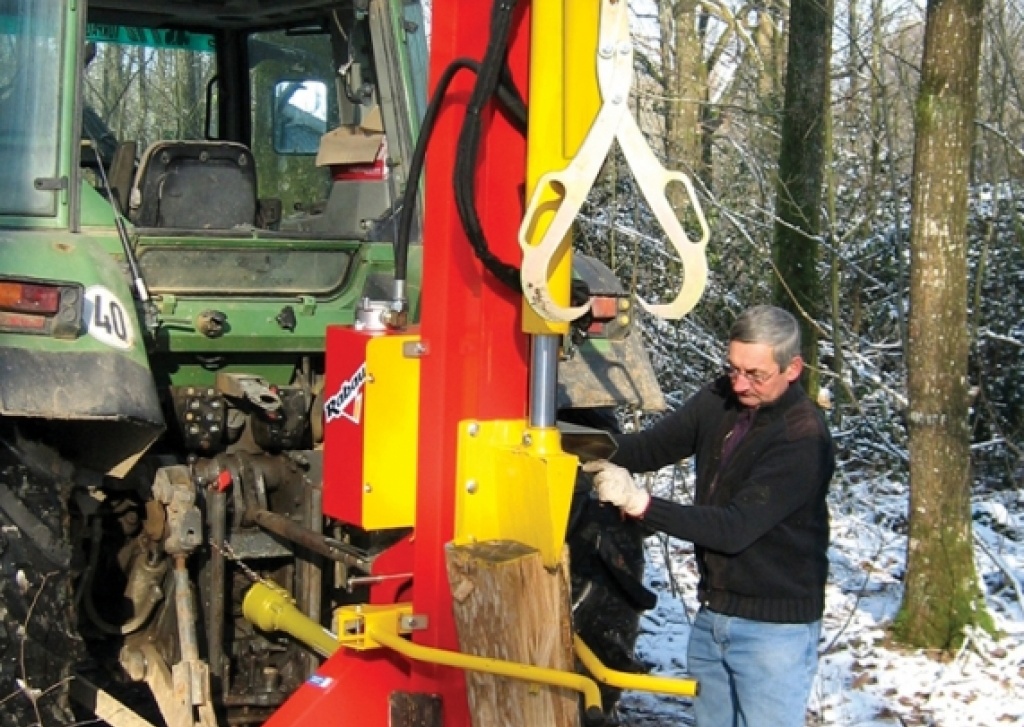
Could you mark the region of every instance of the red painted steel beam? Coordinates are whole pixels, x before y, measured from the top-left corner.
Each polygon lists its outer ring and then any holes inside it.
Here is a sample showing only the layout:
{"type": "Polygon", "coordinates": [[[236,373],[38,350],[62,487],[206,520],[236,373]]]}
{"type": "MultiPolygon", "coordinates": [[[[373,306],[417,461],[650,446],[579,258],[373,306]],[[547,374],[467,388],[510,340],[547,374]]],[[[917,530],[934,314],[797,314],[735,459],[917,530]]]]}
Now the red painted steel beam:
{"type": "MultiPolygon", "coordinates": [[[[427,628],[412,635],[416,643],[437,648],[459,650],[443,550],[453,537],[457,464],[458,425],[463,421],[525,418],[528,405],[528,341],[521,329],[521,298],[488,273],[478,261],[464,233],[456,209],[452,180],[458,137],[475,76],[467,70],[458,75],[439,119],[427,156],[421,338],[427,352],[422,359],[416,521],[414,534],[393,556],[403,564],[411,561],[413,573],[412,596],[414,614],[427,616],[427,628]]],[[[471,727],[464,672],[408,660],[385,649],[354,651],[342,648],[266,722],[266,727],[296,727],[299,723],[332,727],[391,727],[390,700],[394,692],[417,692],[441,697],[444,727],[471,727]]],[[[479,215],[493,253],[518,268],[521,257],[516,234],[524,211],[526,141],[493,106],[484,113],[484,128],[475,185],[479,215]]],[[[487,46],[491,4],[485,0],[432,0],[431,88],[455,58],[482,59],[487,46]]],[[[527,97],[529,2],[519,0],[508,60],[516,86],[527,97]]]]}
{"type": "MultiPolygon", "coordinates": [[[[526,417],[528,401],[528,338],[521,332],[520,297],[482,268],[463,231],[455,205],[452,180],[457,142],[474,77],[463,71],[453,84],[429,150],[425,193],[426,204],[421,331],[426,350],[421,371],[418,496],[416,520],[414,613],[429,615],[430,628],[413,636],[419,644],[453,650],[458,648],[443,549],[453,536],[456,480],[458,423],[468,419],[490,420],[526,417]]],[[[516,235],[522,218],[526,151],[525,140],[492,105],[486,112],[476,182],[478,211],[492,251],[504,262],[519,266],[521,255],[516,235]]],[[[492,3],[475,0],[434,0],[431,48],[431,76],[434,83],[452,60],[459,57],[484,58],[492,3]]],[[[412,679],[413,689],[442,695],[445,727],[469,726],[464,674],[449,668],[414,665],[412,679]]],[[[528,2],[519,2],[508,59],[516,85],[526,98],[529,36],[528,2]]]]}

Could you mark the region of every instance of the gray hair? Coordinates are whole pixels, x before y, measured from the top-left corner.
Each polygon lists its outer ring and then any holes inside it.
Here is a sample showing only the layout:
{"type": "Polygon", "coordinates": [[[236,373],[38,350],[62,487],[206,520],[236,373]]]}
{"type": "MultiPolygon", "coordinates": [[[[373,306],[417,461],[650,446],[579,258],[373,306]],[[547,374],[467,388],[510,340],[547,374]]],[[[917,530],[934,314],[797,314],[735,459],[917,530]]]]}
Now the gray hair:
{"type": "Polygon", "coordinates": [[[730,329],[729,340],[744,343],[765,344],[771,347],[774,359],[783,370],[793,359],[801,354],[801,332],[796,318],[786,310],[771,305],[759,305],[747,309],[740,314],[730,329]]]}

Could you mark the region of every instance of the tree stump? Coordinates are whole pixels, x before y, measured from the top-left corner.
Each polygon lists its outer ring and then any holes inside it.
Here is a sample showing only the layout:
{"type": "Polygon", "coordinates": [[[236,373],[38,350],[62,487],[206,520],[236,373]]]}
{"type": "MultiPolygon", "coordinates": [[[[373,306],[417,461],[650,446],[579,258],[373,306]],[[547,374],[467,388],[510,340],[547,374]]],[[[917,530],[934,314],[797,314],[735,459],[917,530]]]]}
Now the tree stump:
{"type": "MultiPolygon", "coordinates": [[[[552,571],[544,567],[539,551],[519,543],[510,541],[492,541],[459,546],[447,545],[446,558],[460,647],[464,653],[572,672],[574,668],[568,559],[566,549],[557,570],[552,571]]],[[[467,670],[467,684],[473,727],[579,727],[579,697],[573,690],[467,670]]]]}

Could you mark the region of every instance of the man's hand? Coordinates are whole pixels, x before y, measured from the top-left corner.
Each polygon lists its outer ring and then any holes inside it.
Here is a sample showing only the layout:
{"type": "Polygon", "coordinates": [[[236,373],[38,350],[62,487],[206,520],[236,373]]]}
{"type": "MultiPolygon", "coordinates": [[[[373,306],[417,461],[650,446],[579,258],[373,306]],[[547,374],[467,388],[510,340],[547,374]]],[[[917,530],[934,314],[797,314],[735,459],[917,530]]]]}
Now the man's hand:
{"type": "Polygon", "coordinates": [[[650,495],[641,487],[635,483],[629,471],[606,460],[598,460],[585,463],[582,467],[583,471],[594,475],[593,480],[600,500],[617,506],[625,513],[634,517],[641,517],[646,511],[650,501],[650,495]]]}

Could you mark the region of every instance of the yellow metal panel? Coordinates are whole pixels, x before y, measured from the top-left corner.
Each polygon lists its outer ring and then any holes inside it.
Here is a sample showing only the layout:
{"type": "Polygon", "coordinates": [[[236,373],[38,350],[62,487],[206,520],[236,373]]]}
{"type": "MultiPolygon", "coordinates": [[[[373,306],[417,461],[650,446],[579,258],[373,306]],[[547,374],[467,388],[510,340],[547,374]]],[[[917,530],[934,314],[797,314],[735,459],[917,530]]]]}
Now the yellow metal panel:
{"type": "MultiPolygon", "coordinates": [[[[532,6],[529,123],[527,151],[526,198],[530,198],[540,177],[549,172],[564,169],[575,154],[593,123],[600,106],[596,67],[600,4],[591,0],[535,0],[532,6]]],[[[563,306],[569,306],[571,283],[571,236],[567,236],[563,247],[553,258],[550,271],[549,288],[553,302],[563,306]]],[[[523,310],[523,331],[532,334],[565,334],[569,324],[544,320],[524,301],[523,310]]],[[[552,204],[528,235],[532,243],[539,243],[558,205],[552,204]]],[[[552,190],[545,193],[554,204],[561,196],[552,190]]]]}
{"type": "Polygon", "coordinates": [[[413,526],[415,518],[418,440],[417,436],[419,396],[420,360],[406,354],[420,338],[413,335],[386,335],[374,339],[367,344],[367,380],[365,386],[365,416],[363,482],[363,528],[375,529],[413,526]]]}
{"type": "Polygon", "coordinates": [[[564,41],[562,45],[564,54],[565,94],[564,98],[565,114],[563,125],[565,155],[567,159],[575,155],[593,123],[601,104],[597,75],[597,52],[601,3],[590,0],[563,0],[565,4],[564,41]]]}
{"type": "MultiPolygon", "coordinates": [[[[564,53],[563,49],[565,2],[571,0],[535,0],[531,8],[531,33],[527,154],[526,185],[526,199],[530,199],[540,177],[548,172],[565,168],[567,160],[563,134],[565,107],[564,53]]],[[[571,280],[571,239],[567,239],[565,246],[552,262],[550,288],[553,301],[564,306],[568,305],[571,280]]],[[[543,320],[524,300],[523,307],[523,331],[533,334],[565,334],[568,330],[568,324],[543,320]]],[[[539,244],[554,212],[554,207],[539,218],[539,223],[528,233],[531,244],[539,244]]],[[[558,195],[552,190],[545,194],[552,202],[557,201],[558,195]]]]}
{"type": "Polygon", "coordinates": [[[561,450],[559,433],[555,428],[530,429],[524,420],[500,420],[484,422],[462,422],[459,431],[455,535],[456,544],[494,540],[513,540],[537,549],[546,565],[553,567],[558,564],[564,541],[578,459],[561,450]]]}

